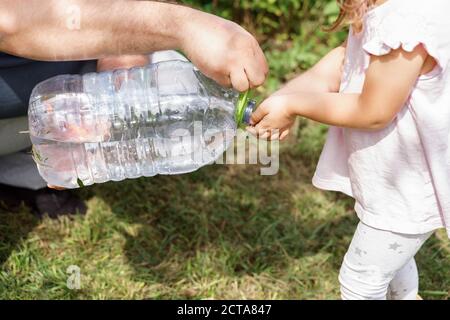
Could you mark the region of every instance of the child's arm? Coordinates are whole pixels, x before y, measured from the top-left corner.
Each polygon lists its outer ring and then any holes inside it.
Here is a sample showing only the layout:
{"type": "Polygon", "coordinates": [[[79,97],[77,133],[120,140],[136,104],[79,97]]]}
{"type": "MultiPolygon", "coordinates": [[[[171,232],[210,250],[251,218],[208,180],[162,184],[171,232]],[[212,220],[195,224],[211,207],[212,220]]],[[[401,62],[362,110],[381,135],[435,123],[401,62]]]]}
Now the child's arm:
{"type": "Polygon", "coordinates": [[[338,92],[340,87],[346,47],[346,43],[345,43],[331,51],[325,56],[313,67],[287,83],[284,87],[276,92],[275,95],[279,95],[290,94],[298,92],[338,92]]]}
{"type": "Polygon", "coordinates": [[[274,95],[265,100],[252,117],[252,122],[255,126],[249,130],[266,138],[272,135],[273,131],[279,130],[282,139],[293,123],[293,119],[298,115],[323,123],[336,126],[370,130],[377,130],[385,127],[393,120],[408,98],[418,78],[424,71],[424,67],[428,54],[423,46],[419,46],[412,52],[407,52],[402,49],[394,50],[389,54],[381,57],[373,56],[367,74],[362,94],[316,93],[306,93],[298,91],[287,95],[274,95]]]}

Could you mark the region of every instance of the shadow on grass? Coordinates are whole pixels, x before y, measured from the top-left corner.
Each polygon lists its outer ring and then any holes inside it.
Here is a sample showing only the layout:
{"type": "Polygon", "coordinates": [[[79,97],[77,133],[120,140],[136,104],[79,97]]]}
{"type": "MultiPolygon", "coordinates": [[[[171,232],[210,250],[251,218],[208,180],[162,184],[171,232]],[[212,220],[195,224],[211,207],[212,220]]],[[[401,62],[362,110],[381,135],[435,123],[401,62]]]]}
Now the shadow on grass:
{"type": "MultiPolygon", "coordinates": [[[[100,185],[82,190],[80,194],[87,200],[93,197],[103,199],[117,219],[105,227],[100,219],[86,226],[86,234],[99,234],[104,226],[110,243],[112,233],[118,231],[125,239],[124,244],[116,254],[124,254],[131,269],[133,279],[150,286],[161,285],[152,298],[208,298],[208,288],[218,279],[225,279],[225,286],[216,291],[227,292],[231,283],[254,277],[262,287],[271,281],[275,285],[266,287],[267,291],[283,291],[277,296],[293,298],[329,298],[338,296],[337,273],[358,221],[353,211],[353,201],[340,194],[319,191],[313,188],[310,181],[322,146],[323,128],[316,126],[303,133],[303,144],[290,143],[282,153],[280,173],[274,176],[261,176],[257,166],[210,166],[188,175],[158,177],[100,185]],[[179,290],[197,284],[203,288],[192,291],[179,290]]],[[[418,258],[425,298],[445,298],[445,293],[434,288],[449,288],[448,253],[437,238],[432,238],[419,253],[418,258]]],[[[25,209],[20,214],[0,212],[0,266],[40,222],[25,209]]],[[[221,298],[239,298],[240,294],[233,292],[221,298]]],[[[76,242],[90,236],[72,234],[76,242]]],[[[103,249],[110,259],[114,258],[108,247],[103,249]]],[[[102,250],[96,246],[89,250],[102,250]]],[[[76,245],[73,251],[80,250],[76,245]]]]}
{"type": "Polygon", "coordinates": [[[260,176],[257,166],[211,166],[189,175],[152,178],[98,186],[92,190],[92,194],[103,199],[120,219],[130,224],[139,224],[138,234],[123,233],[127,240],[125,247],[126,255],[135,272],[135,278],[145,282],[151,279],[156,282],[175,283],[182,281],[189,274],[207,276],[216,273],[229,277],[239,277],[264,273],[278,274],[287,271],[292,260],[306,258],[320,254],[325,257],[329,266],[337,271],[357,223],[352,211],[352,201],[333,193],[326,194],[314,189],[310,183],[312,167],[304,167],[302,161],[289,152],[284,151],[280,173],[274,176],[260,176]],[[191,273],[187,272],[189,268],[198,269],[191,273]]]}
{"type": "MultiPolygon", "coordinates": [[[[275,176],[261,176],[256,166],[211,166],[189,175],[169,177],[165,176],[100,186],[94,189],[95,195],[104,199],[118,217],[128,223],[140,225],[137,234],[122,233],[127,238],[125,247],[126,255],[135,272],[135,278],[140,281],[173,285],[185,281],[186,277],[208,281],[217,274],[229,278],[239,278],[261,274],[270,274],[275,277],[291,273],[292,278],[297,277],[318,283],[326,278],[338,288],[336,276],[358,221],[353,210],[353,201],[341,194],[317,191],[311,185],[311,178],[322,143],[307,146],[303,145],[282,153],[280,173],[275,176]],[[317,256],[324,257],[323,265],[314,266],[298,263],[299,270],[292,267],[292,263],[317,256]],[[312,270],[301,270],[306,267],[312,270]]],[[[424,247],[418,257],[419,266],[423,266],[422,275],[425,279],[422,288],[442,288],[442,284],[448,284],[448,263],[437,239],[433,238],[424,247]],[[433,262],[428,260],[427,256],[434,256],[433,262]]],[[[430,292],[424,294],[425,298],[443,298],[430,292]]],[[[175,297],[192,298],[191,293],[180,293],[175,297]]],[[[323,135],[319,127],[317,132],[312,134],[323,135]]]]}
{"type": "Polygon", "coordinates": [[[31,213],[29,208],[24,206],[19,210],[12,212],[7,211],[3,208],[0,208],[0,268],[8,258],[13,250],[19,245],[22,240],[26,239],[28,235],[35,227],[39,223],[39,219],[31,213]]]}

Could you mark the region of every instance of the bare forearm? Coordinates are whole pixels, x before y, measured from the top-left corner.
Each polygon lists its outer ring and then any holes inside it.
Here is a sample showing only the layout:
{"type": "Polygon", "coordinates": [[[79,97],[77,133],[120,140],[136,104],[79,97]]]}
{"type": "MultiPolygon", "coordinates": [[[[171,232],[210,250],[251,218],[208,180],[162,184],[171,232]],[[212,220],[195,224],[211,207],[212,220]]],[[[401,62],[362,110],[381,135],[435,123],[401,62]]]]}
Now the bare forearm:
{"type": "Polygon", "coordinates": [[[380,130],[391,124],[410,97],[419,76],[429,72],[435,66],[435,62],[425,68],[426,62],[429,56],[424,46],[418,46],[411,52],[402,49],[394,50],[387,55],[371,57],[370,63],[365,75],[365,82],[360,94],[303,92],[299,89],[289,94],[274,95],[265,100],[252,115],[252,132],[261,136],[275,132],[281,131],[280,139],[285,136],[294,123],[295,116],[302,116],[323,123],[336,126],[366,130],[380,130]]]}
{"type": "Polygon", "coordinates": [[[39,60],[68,60],[97,59],[105,56],[125,54],[145,54],[155,50],[174,49],[180,48],[180,22],[184,21],[196,11],[180,6],[150,1],[90,0],[74,0],[70,1],[60,0],[43,1],[39,0],[16,0],[12,1],[0,0],[0,10],[7,13],[0,16],[0,51],[39,60]]]}
{"type": "Polygon", "coordinates": [[[283,98],[287,108],[293,113],[324,123],[337,126],[371,130],[383,128],[390,124],[404,105],[410,95],[412,89],[421,73],[428,54],[422,46],[418,46],[413,52],[406,52],[401,49],[393,51],[389,55],[380,57],[372,57],[369,69],[366,73],[366,80],[361,94],[327,93],[305,93],[298,91],[283,98]]]}
{"type": "Polygon", "coordinates": [[[389,113],[380,108],[371,108],[368,101],[364,101],[362,94],[320,93],[298,93],[284,96],[283,100],[286,108],[293,114],[305,117],[315,121],[334,126],[360,129],[367,130],[375,130],[385,127],[391,120],[389,113]]]}

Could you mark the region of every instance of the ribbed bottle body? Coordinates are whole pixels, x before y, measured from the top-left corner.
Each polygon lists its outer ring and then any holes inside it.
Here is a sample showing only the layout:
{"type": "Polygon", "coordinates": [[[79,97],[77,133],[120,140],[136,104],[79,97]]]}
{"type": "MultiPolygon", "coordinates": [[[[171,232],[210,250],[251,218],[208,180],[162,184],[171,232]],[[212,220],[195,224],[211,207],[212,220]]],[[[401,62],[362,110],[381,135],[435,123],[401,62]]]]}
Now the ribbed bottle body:
{"type": "Polygon", "coordinates": [[[33,155],[43,178],[51,185],[74,188],[84,185],[142,177],[149,177],[159,174],[180,174],[194,171],[203,166],[213,162],[227,149],[237,131],[234,116],[237,93],[221,87],[197,71],[190,63],[179,61],[169,61],[133,69],[108,72],[58,76],[43,82],[35,88],[30,99],[29,118],[30,133],[33,145],[33,155]]]}

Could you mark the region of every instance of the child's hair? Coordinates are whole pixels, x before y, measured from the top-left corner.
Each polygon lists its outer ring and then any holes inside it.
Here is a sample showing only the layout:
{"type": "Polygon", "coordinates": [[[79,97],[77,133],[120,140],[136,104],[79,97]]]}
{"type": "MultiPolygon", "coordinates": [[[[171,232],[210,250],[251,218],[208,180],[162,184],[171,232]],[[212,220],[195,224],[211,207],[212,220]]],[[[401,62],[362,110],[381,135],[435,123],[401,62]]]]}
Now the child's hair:
{"type": "Polygon", "coordinates": [[[331,31],[336,31],[344,25],[352,25],[358,29],[362,28],[362,20],[367,11],[376,4],[377,0],[337,0],[340,10],[339,15],[337,19],[328,30],[331,31]]]}

